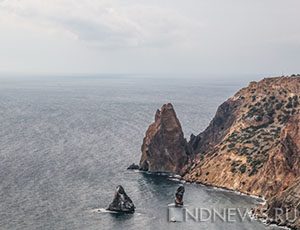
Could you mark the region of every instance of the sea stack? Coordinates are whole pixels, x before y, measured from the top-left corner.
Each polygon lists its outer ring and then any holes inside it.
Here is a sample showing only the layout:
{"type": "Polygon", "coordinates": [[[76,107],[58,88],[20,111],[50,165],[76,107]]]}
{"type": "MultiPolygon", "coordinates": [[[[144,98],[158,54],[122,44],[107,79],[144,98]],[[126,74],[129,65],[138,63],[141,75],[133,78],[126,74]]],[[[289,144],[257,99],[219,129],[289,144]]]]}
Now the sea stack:
{"type": "Polygon", "coordinates": [[[181,125],[177,117],[172,104],[169,103],[162,106],[161,110],[157,110],[154,123],[151,124],[146,132],[145,138],[143,140],[142,149],[142,154],[139,166],[140,170],[154,172],[167,172],[171,173],[180,174],[184,171],[188,164],[191,157],[192,151],[187,142],[184,136],[181,125]]]}
{"type": "Polygon", "coordinates": [[[115,192],[113,201],[109,206],[106,210],[113,211],[127,213],[134,213],[135,209],[135,207],[132,201],[126,193],[124,189],[121,185],[120,185],[116,187],[116,191],[115,192]]]}
{"type": "Polygon", "coordinates": [[[180,185],[178,189],[177,190],[177,191],[175,195],[175,205],[178,206],[180,205],[181,207],[183,204],[183,197],[185,190],[183,185],[180,185]]]}

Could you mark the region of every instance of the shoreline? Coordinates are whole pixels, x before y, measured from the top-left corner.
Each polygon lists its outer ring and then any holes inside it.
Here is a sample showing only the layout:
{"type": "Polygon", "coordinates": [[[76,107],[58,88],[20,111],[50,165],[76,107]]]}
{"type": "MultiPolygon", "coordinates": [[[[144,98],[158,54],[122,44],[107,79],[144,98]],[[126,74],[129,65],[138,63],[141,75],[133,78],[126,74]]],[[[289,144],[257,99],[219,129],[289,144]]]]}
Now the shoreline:
{"type": "Polygon", "coordinates": [[[255,195],[247,193],[242,192],[237,190],[230,189],[222,186],[215,186],[210,184],[206,184],[201,182],[192,182],[184,180],[183,177],[177,174],[162,172],[154,172],[144,171],[136,169],[131,171],[148,174],[149,175],[166,176],[171,179],[175,179],[173,180],[193,185],[199,185],[205,187],[212,188],[216,190],[221,191],[233,193],[240,196],[245,196],[253,198],[258,200],[262,200],[261,201],[260,203],[259,201],[255,208],[252,208],[250,213],[248,213],[249,217],[253,220],[259,221],[260,222],[266,226],[272,227],[272,226],[276,227],[280,229],[292,230],[294,229],[289,226],[285,225],[280,225],[277,223],[272,223],[274,222],[268,223],[267,221],[268,217],[265,217],[257,215],[254,210],[256,208],[260,205],[265,205],[267,201],[264,197],[264,196],[255,195]]]}
{"type": "Polygon", "coordinates": [[[243,196],[248,196],[256,199],[260,199],[264,202],[266,202],[264,196],[261,196],[243,192],[236,190],[230,189],[223,186],[217,186],[200,182],[192,182],[184,180],[183,177],[178,174],[163,172],[153,172],[145,171],[137,169],[131,170],[135,172],[144,173],[149,175],[168,176],[169,178],[173,178],[177,180],[185,183],[190,184],[200,185],[217,189],[222,190],[229,192],[232,192],[238,195],[243,196]]]}
{"type": "Polygon", "coordinates": [[[215,186],[210,184],[206,184],[201,182],[188,182],[182,179],[186,183],[198,185],[197,184],[207,187],[210,187],[215,189],[227,192],[231,192],[236,194],[240,196],[247,196],[253,198],[262,200],[262,202],[259,202],[258,205],[257,204],[255,208],[252,208],[251,213],[248,214],[250,218],[258,221],[264,224],[264,225],[272,227],[273,226],[282,229],[293,230],[293,228],[287,225],[278,225],[280,224],[273,221],[272,220],[269,224],[268,221],[268,217],[260,216],[257,214],[256,214],[254,209],[255,209],[260,205],[265,205],[267,201],[264,197],[265,196],[259,196],[251,194],[244,193],[237,190],[230,189],[222,186],[215,186]]]}
{"type": "Polygon", "coordinates": [[[249,217],[262,223],[267,226],[273,226],[282,229],[292,230],[294,229],[290,226],[286,225],[280,225],[274,221],[270,221],[272,222],[268,223],[268,217],[260,216],[259,215],[255,213],[255,209],[259,206],[261,205],[265,205],[267,201],[264,197],[265,196],[259,196],[251,194],[244,193],[237,190],[230,189],[222,186],[215,186],[210,184],[206,184],[201,182],[188,182],[182,179],[185,183],[194,184],[198,185],[197,184],[208,187],[214,188],[214,189],[223,191],[227,192],[231,192],[241,196],[247,196],[253,198],[262,200],[262,202],[259,202],[258,205],[257,204],[255,208],[252,208],[251,212],[251,216],[249,212],[249,217]]]}

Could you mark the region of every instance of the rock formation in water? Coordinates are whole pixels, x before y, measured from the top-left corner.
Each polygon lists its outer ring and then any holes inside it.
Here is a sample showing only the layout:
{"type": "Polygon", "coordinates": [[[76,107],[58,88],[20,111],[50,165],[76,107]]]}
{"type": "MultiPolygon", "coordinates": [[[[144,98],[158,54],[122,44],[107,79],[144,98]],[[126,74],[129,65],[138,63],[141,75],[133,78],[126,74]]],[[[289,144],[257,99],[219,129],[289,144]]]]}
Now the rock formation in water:
{"type": "Polygon", "coordinates": [[[174,173],[178,174],[184,172],[185,167],[189,164],[190,159],[192,152],[185,138],[184,137],[181,125],[177,117],[172,104],[166,104],[162,106],[161,110],[157,110],[155,117],[155,121],[149,127],[144,138],[141,150],[142,150],[142,154],[139,166],[140,170],[155,172],[165,172],[174,173]]]}
{"type": "Polygon", "coordinates": [[[138,165],[134,163],[133,163],[126,169],[130,170],[134,170],[139,169],[139,165],[138,165]]]}
{"type": "Polygon", "coordinates": [[[183,185],[180,185],[178,189],[177,190],[177,191],[175,195],[175,205],[183,205],[183,197],[185,190],[183,185]]]}
{"type": "Polygon", "coordinates": [[[116,191],[115,192],[113,201],[109,206],[107,209],[107,210],[112,211],[128,213],[134,213],[135,209],[135,207],[132,201],[126,193],[124,189],[121,185],[120,185],[116,187],[116,191]]]}
{"type": "MultiPolygon", "coordinates": [[[[218,109],[215,116],[206,129],[198,135],[192,135],[188,144],[184,140],[179,122],[176,117],[173,107],[169,111],[164,104],[162,111],[158,111],[154,122],[149,128],[143,143],[140,167],[145,170],[171,172],[182,172],[186,181],[206,184],[240,191],[244,193],[267,197],[268,211],[266,215],[271,216],[275,207],[295,207],[299,209],[299,199],[296,195],[299,187],[296,182],[300,175],[300,75],[294,75],[290,77],[285,76],[272,78],[266,78],[258,82],[251,82],[248,87],[243,88],[221,105],[218,109]],[[176,127],[176,131],[166,132],[164,127],[176,127]],[[173,117],[173,122],[169,122],[169,117],[173,117]],[[164,115],[164,111],[168,111],[168,116],[164,115]]],[[[294,225],[299,227],[299,218],[294,225]]]]}

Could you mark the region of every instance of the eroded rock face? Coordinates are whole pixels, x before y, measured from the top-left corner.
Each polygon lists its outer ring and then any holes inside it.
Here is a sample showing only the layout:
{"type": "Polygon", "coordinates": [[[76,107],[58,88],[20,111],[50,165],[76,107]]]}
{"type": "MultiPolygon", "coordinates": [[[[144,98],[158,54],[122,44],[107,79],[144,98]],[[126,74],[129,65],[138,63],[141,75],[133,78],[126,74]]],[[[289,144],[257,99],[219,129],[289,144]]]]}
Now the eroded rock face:
{"type": "MultiPolygon", "coordinates": [[[[293,190],[293,186],[300,176],[300,74],[289,77],[284,76],[272,78],[266,78],[258,82],[252,82],[246,87],[240,90],[219,107],[214,118],[206,129],[198,135],[191,135],[188,145],[184,139],[179,122],[171,105],[164,105],[161,111],[157,111],[155,121],[148,129],[142,147],[142,157],[140,163],[140,168],[147,171],[184,173],[183,177],[186,181],[200,183],[227,188],[249,194],[263,196],[269,200],[270,207],[279,207],[286,202],[285,197],[296,202],[288,202],[294,206],[297,202],[299,210],[299,201],[289,196],[289,191],[293,190]]],[[[295,224],[299,227],[299,218],[295,224]]],[[[266,213],[271,216],[271,211],[266,213]]]]}
{"type": "Polygon", "coordinates": [[[264,195],[267,198],[271,197],[285,190],[294,183],[295,180],[300,177],[300,114],[296,114],[291,117],[286,125],[283,129],[280,136],[280,142],[270,150],[269,156],[267,161],[262,169],[258,174],[256,178],[248,185],[250,186],[259,193],[264,195]]]}
{"type": "Polygon", "coordinates": [[[135,211],[135,207],[132,201],[126,193],[124,189],[121,185],[120,185],[116,187],[116,191],[115,192],[113,201],[109,206],[107,209],[107,210],[112,211],[128,213],[132,213],[135,211]]]}
{"type": "Polygon", "coordinates": [[[245,193],[257,195],[262,195],[267,198],[287,188],[300,174],[299,165],[300,133],[300,119],[298,114],[300,110],[300,76],[286,77],[267,78],[257,82],[251,82],[248,87],[242,89],[220,106],[214,118],[206,130],[198,135],[192,137],[190,143],[195,149],[195,158],[188,172],[184,177],[185,180],[192,182],[198,182],[215,186],[225,187],[233,190],[237,190],[245,193]]]}
{"type": "Polygon", "coordinates": [[[207,128],[203,132],[196,136],[192,134],[189,143],[193,148],[196,153],[204,153],[208,151],[216,145],[220,143],[225,136],[229,131],[233,123],[236,119],[236,114],[238,106],[242,103],[238,100],[228,100],[221,105],[220,105],[217,111],[215,116],[207,128]]]}
{"type": "Polygon", "coordinates": [[[275,223],[275,224],[287,226],[293,229],[300,229],[300,179],[297,179],[294,183],[285,190],[268,199],[267,203],[261,207],[257,208],[255,212],[258,217],[266,218],[269,223],[275,223]]]}
{"type": "MultiPolygon", "coordinates": [[[[191,136],[190,144],[194,149],[195,156],[189,169],[183,178],[187,181],[202,183],[240,191],[249,194],[264,196],[269,202],[268,210],[272,210],[276,207],[286,206],[285,198],[289,196],[289,204],[299,209],[299,201],[288,194],[300,174],[300,75],[288,77],[267,78],[257,82],[251,82],[248,87],[242,89],[220,106],[214,118],[206,130],[196,136],[191,136]]],[[[272,211],[268,211],[266,215],[272,215],[272,211]]],[[[295,226],[299,226],[299,218],[295,226]]]]}
{"type": "Polygon", "coordinates": [[[185,138],[182,129],[181,125],[177,117],[172,104],[169,103],[162,106],[161,110],[157,110],[155,117],[155,121],[149,127],[144,138],[141,150],[142,150],[142,154],[140,162],[140,170],[155,172],[165,172],[174,173],[178,174],[182,172],[189,163],[192,151],[185,138]]]}
{"type": "Polygon", "coordinates": [[[183,205],[183,197],[185,190],[183,185],[181,185],[177,190],[176,194],[175,195],[175,205],[183,205]]]}

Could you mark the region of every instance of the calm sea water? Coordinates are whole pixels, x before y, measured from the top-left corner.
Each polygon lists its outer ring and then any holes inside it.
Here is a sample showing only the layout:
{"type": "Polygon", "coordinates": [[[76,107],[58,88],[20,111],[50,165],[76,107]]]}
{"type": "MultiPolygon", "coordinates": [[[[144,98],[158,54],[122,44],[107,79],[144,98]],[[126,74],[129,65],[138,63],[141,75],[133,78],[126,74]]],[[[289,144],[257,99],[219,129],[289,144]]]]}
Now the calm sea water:
{"type": "MultiPolygon", "coordinates": [[[[141,154],[140,149],[146,129],[153,120],[156,109],[169,102],[173,103],[187,137],[192,133],[198,133],[206,127],[216,111],[218,105],[248,82],[248,78],[229,80],[225,77],[218,79],[183,79],[119,76],[101,76],[97,77],[58,77],[14,78],[4,77],[0,78],[0,229],[6,230],[15,229],[25,230],[46,229],[73,229],[163,229],[273,229],[257,221],[237,223],[205,222],[201,223],[193,221],[182,223],[168,223],[168,204],[172,203],[174,194],[180,182],[164,175],[154,175],[126,170],[127,166],[134,162],[138,163],[141,154]],[[115,215],[108,213],[98,213],[97,209],[107,207],[112,200],[115,187],[120,184],[123,186],[136,205],[137,209],[135,215],[115,215]]],[[[247,208],[254,207],[258,201],[250,197],[199,185],[186,184],[185,203],[188,207],[211,208],[236,207],[247,208]]]]}

